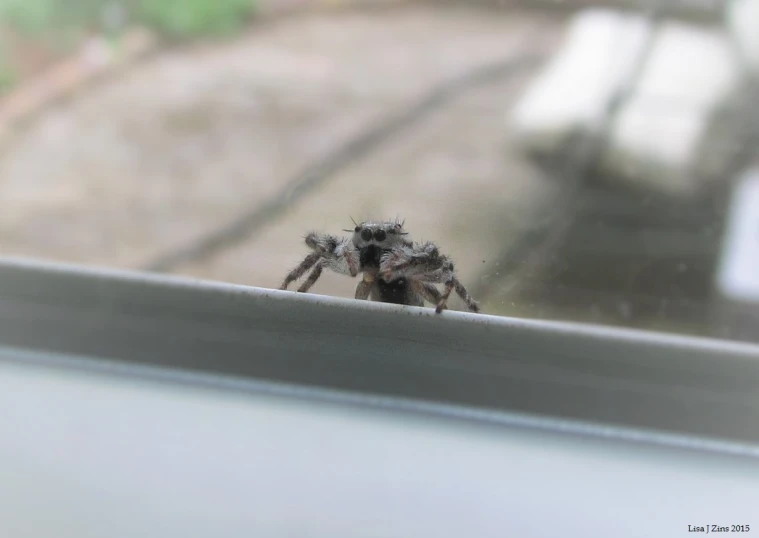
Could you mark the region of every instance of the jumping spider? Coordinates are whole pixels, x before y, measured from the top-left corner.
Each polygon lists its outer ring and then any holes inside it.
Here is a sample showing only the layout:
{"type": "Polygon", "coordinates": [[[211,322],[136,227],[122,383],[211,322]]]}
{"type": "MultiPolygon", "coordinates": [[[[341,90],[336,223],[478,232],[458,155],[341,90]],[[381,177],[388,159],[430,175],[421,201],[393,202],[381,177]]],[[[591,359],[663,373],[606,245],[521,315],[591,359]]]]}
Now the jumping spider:
{"type": "Polygon", "coordinates": [[[311,270],[306,280],[297,291],[306,292],[315,284],[325,267],[338,273],[356,277],[360,272],[364,275],[356,290],[354,298],[364,300],[370,297],[375,301],[423,307],[425,300],[436,305],[436,312],[440,313],[447,308],[447,300],[454,289],[472,312],[479,312],[479,307],[456,277],[453,264],[448,257],[440,253],[432,242],[416,243],[406,239],[402,222],[394,221],[377,222],[369,221],[358,224],[354,222],[354,230],[343,230],[354,234],[349,238],[311,232],[304,240],[313,251],[298,266],[287,275],[279,289],[284,290],[293,282],[311,270]],[[437,282],[445,285],[442,293],[434,286],[437,282]]]}

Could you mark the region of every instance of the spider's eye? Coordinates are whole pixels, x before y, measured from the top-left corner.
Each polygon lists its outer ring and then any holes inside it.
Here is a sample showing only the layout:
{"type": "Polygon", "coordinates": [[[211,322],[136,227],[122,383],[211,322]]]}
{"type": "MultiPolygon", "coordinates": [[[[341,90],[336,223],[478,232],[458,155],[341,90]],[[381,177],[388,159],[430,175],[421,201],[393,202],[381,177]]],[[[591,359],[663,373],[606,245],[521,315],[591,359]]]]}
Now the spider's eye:
{"type": "Polygon", "coordinates": [[[361,227],[360,226],[356,226],[354,230],[355,232],[359,232],[361,229],[361,227]]]}
{"type": "Polygon", "coordinates": [[[380,229],[380,230],[375,231],[374,236],[375,240],[381,242],[385,240],[387,236],[386,232],[384,230],[380,229]]]}
{"type": "Polygon", "coordinates": [[[367,229],[364,229],[361,233],[361,238],[366,241],[370,241],[372,238],[372,234],[371,230],[367,229]]]}

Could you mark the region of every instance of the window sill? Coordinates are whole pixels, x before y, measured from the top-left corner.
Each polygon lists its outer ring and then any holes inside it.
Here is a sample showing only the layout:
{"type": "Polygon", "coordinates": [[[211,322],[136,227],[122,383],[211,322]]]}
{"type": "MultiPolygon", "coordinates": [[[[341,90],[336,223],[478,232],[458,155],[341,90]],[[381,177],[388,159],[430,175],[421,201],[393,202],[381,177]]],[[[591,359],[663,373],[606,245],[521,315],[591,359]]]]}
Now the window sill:
{"type": "Polygon", "coordinates": [[[396,406],[466,418],[688,445],[692,444],[759,455],[759,346],[571,323],[535,321],[447,311],[438,316],[431,310],[146,274],[86,268],[18,259],[0,260],[0,346],[21,351],[43,352],[46,361],[104,369],[127,375],[159,375],[180,381],[208,383],[227,388],[283,391],[294,395],[327,397],[354,404],[396,406]]]}

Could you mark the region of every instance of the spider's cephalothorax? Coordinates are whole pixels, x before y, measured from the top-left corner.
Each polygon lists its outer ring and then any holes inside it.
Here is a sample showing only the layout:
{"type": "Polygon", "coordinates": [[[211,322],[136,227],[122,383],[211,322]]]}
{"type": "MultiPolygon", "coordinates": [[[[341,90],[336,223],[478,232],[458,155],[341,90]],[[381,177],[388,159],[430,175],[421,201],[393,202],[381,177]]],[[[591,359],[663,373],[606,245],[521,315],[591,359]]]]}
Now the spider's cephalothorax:
{"type": "Polygon", "coordinates": [[[447,308],[447,300],[454,289],[472,312],[479,312],[479,307],[456,277],[453,264],[447,256],[440,254],[436,246],[430,242],[419,244],[406,239],[402,221],[367,222],[356,225],[352,231],[352,237],[348,238],[312,232],[305,239],[306,244],[314,251],[305,258],[301,264],[288,274],[281,286],[282,290],[310,270],[309,276],[297,291],[306,293],[317,280],[325,267],[339,273],[356,277],[360,272],[364,275],[357,287],[355,297],[359,299],[371,298],[376,301],[417,306],[423,306],[425,300],[436,305],[438,314],[447,308]],[[442,292],[433,284],[444,284],[442,292]]]}

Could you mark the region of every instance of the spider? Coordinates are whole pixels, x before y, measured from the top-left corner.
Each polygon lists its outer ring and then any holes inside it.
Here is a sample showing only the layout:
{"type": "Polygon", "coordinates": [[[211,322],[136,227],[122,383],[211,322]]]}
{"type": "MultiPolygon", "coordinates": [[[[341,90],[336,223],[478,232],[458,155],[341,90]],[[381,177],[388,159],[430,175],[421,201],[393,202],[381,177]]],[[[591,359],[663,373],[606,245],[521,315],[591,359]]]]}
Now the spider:
{"type": "Polygon", "coordinates": [[[294,281],[302,277],[307,271],[311,271],[304,283],[298,288],[297,292],[306,292],[316,283],[325,267],[339,273],[355,277],[360,273],[364,274],[356,289],[355,298],[365,300],[369,298],[376,301],[415,306],[424,306],[425,300],[436,305],[436,312],[440,313],[447,308],[447,300],[454,289],[472,312],[479,312],[479,307],[455,275],[453,262],[440,252],[433,242],[415,243],[405,238],[404,222],[395,221],[370,221],[355,223],[354,230],[342,230],[353,234],[350,238],[312,232],[306,236],[304,243],[314,251],[288,274],[279,289],[284,290],[294,281]],[[445,284],[442,293],[434,284],[445,284]]]}

